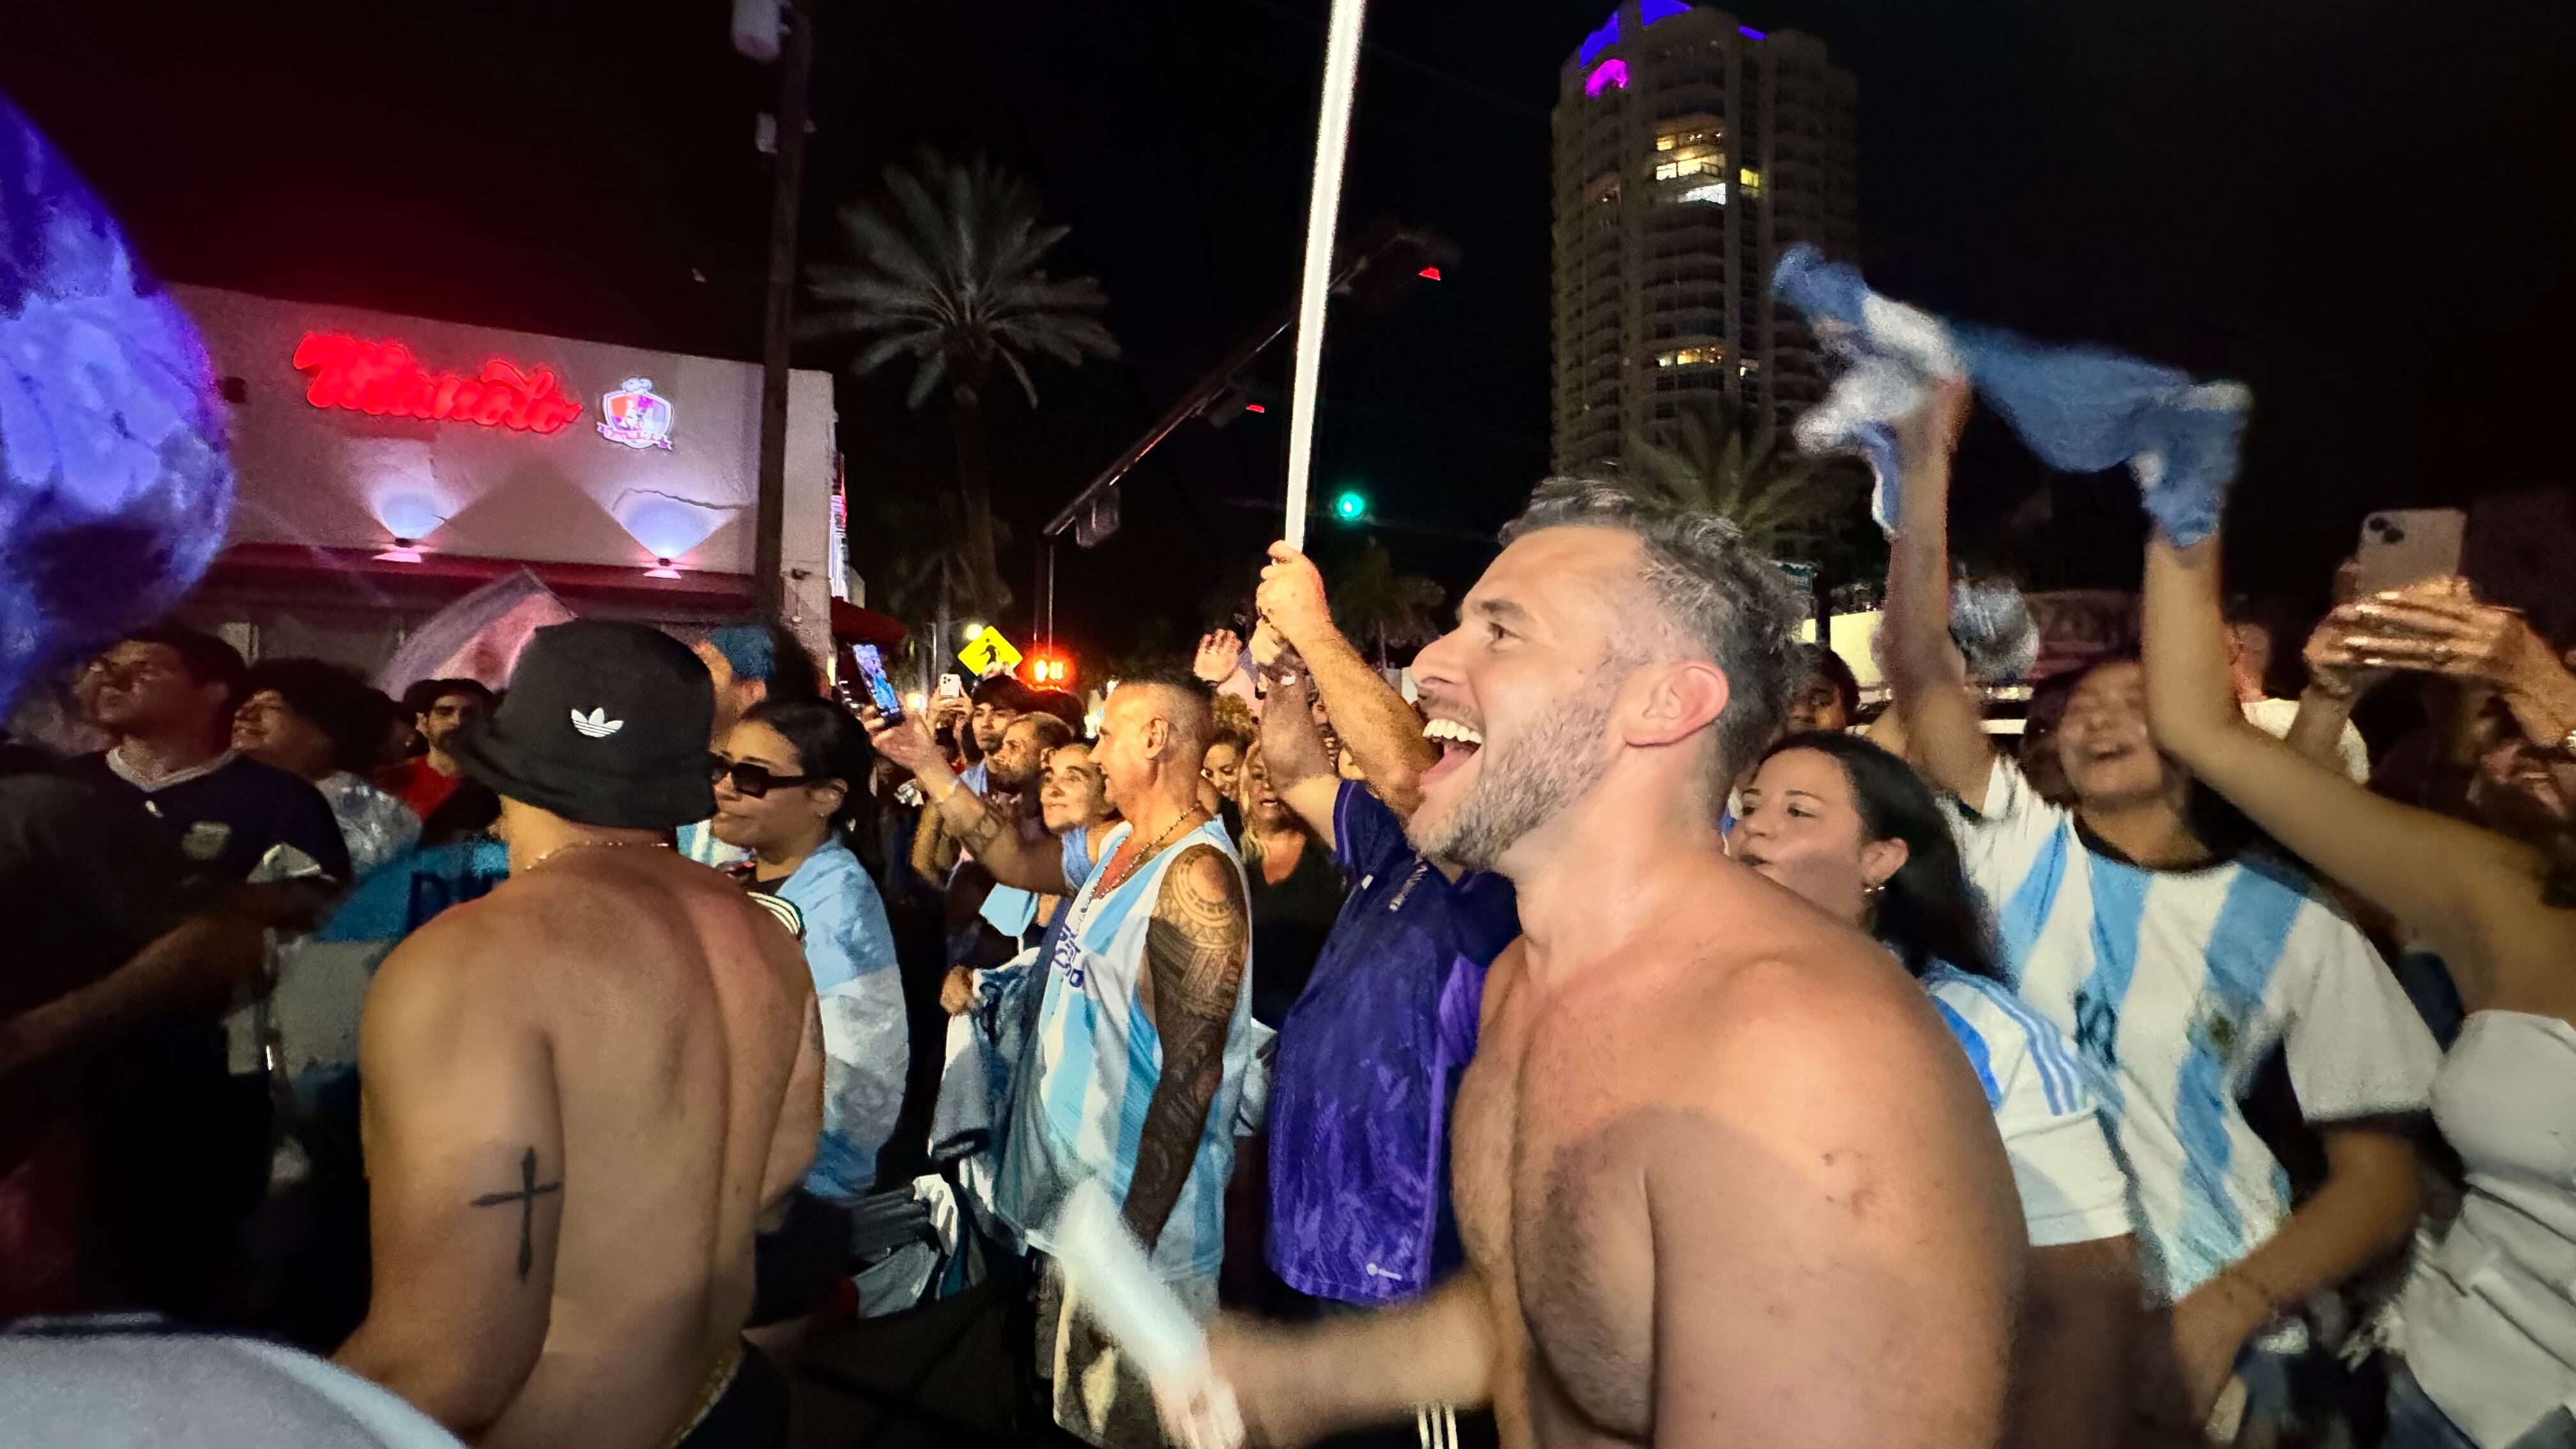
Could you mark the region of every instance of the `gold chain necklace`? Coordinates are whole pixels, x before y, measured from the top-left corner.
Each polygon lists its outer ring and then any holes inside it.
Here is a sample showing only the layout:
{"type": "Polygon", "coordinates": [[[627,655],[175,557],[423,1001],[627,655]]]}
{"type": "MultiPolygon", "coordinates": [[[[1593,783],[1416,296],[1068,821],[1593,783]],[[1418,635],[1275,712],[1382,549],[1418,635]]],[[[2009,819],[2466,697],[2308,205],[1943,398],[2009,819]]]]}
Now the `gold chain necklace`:
{"type": "Polygon", "coordinates": [[[1076,934],[1086,927],[1107,897],[1135,877],[1172,839],[1178,831],[1200,813],[1195,807],[1183,812],[1155,841],[1130,859],[1123,871],[1102,880],[1086,902],[1080,919],[1069,923],[1076,934]]]}
{"type": "Polygon", "coordinates": [[[524,875],[533,871],[559,856],[576,849],[595,848],[603,849],[630,848],[671,849],[668,841],[598,840],[585,839],[567,842],[542,854],[517,873],[524,875]]]}

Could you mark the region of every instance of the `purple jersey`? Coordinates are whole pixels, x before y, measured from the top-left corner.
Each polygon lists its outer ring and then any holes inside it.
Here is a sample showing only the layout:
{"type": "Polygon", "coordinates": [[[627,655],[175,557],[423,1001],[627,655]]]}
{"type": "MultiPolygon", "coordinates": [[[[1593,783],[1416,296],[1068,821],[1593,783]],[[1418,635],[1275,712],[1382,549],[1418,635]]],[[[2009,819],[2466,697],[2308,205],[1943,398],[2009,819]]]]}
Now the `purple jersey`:
{"type": "Polygon", "coordinates": [[[1335,853],[1354,885],[1306,985],[1280,1027],[1270,1102],[1270,1266],[1288,1285],[1307,1295],[1350,1303],[1377,1303],[1419,1295],[1455,1259],[1448,1224],[1447,1115],[1458,1077],[1474,1051],[1485,966],[1518,934],[1516,897],[1501,876],[1471,872],[1454,883],[1412,850],[1394,813],[1358,784],[1344,783],[1334,808],[1335,853]]]}

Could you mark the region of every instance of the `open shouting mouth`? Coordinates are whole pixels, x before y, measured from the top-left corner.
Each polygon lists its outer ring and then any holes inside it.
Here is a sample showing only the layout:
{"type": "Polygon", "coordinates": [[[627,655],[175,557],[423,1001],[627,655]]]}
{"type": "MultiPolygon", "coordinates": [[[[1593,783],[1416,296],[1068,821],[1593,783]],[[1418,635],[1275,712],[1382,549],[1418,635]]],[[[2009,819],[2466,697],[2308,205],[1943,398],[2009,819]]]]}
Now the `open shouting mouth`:
{"type": "Polygon", "coordinates": [[[1443,758],[1422,777],[1425,784],[1454,772],[1481,749],[1484,742],[1481,732],[1459,720],[1444,716],[1435,716],[1426,723],[1422,734],[1441,748],[1443,758]]]}

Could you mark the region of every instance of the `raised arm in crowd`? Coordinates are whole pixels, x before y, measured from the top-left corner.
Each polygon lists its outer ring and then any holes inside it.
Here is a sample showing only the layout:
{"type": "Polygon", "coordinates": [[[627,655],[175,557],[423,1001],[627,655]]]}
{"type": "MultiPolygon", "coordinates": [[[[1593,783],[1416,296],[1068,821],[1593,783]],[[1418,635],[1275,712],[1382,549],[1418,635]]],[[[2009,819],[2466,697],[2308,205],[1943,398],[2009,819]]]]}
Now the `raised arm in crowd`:
{"type": "Polygon", "coordinates": [[[872,708],[860,712],[874,748],[898,765],[912,772],[925,798],[920,834],[931,831],[934,819],[945,836],[959,844],[1001,884],[1046,895],[1069,895],[1072,888],[1063,876],[1062,845],[1055,836],[1041,832],[1032,840],[1005,814],[951,770],[947,756],[921,720],[909,717],[891,724],[872,708]]]}
{"type": "MultiPolygon", "coordinates": [[[[1970,403],[1964,386],[1939,388],[1899,431],[1904,476],[1884,621],[1887,669],[1914,765],[1972,812],[1960,827],[1967,873],[1994,906],[2005,967],[2020,995],[2072,1036],[2089,1074],[2105,1084],[2105,1117],[2132,1181],[2150,1298],[2170,1311],[2170,1362],[2160,1367],[2151,1409],[2197,1427],[2234,1377],[2253,1395],[2281,1378],[2290,1349],[2274,1329],[2306,1304],[2403,1247],[2419,1215],[2413,1150],[2393,1120],[2426,1109],[2439,1050],[2369,942],[2294,866],[2233,854],[2195,829],[2194,781],[2149,738],[2148,708],[2157,691],[2134,658],[2097,659],[2074,677],[2053,745],[2071,800],[2046,797],[1985,739],[1978,702],[1948,637],[1950,568],[1946,531],[1950,458],[1970,403]],[[2241,1099],[2274,1045],[2284,1046],[2303,1115],[2325,1141],[2326,1179],[2292,1209],[2284,1172],[2244,1116],[2241,1099]]],[[[2195,719],[2227,718],[2229,740],[2261,739],[2266,758],[2297,756],[2246,724],[2229,673],[2214,596],[2205,600],[2208,648],[2195,719]]],[[[2257,1400],[2246,1412],[2260,1422],[2280,1409],[2257,1400]]]]}
{"type": "MultiPolygon", "coordinates": [[[[2384,909],[2443,955],[2470,1006],[2545,990],[2566,991],[2569,961],[2576,958],[2576,915],[2545,898],[2570,884],[2548,850],[2441,814],[2402,805],[2354,785],[2248,724],[2226,705],[2224,675],[2211,669],[2219,567],[2217,537],[2183,550],[2158,536],[2148,548],[2143,643],[2155,740],[2291,850],[2384,909]]],[[[2338,612],[2353,623],[2380,622],[2387,633],[2354,637],[2350,671],[2366,677],[2339,687],[2357,692],[2422,646],[2402,636],[2406,624],[2433,612],[2398,602],[2361,601],[2338,612]]],[[[2555,747],[2576,727],[2576,684],[2554,660],[2543,659],[2516,715],[2530,714],[2555,747]]]]}
{"type": "Polygon", "coordinates": [[[1419,802],[1419,778],[1440,756],[1423,734],[1422,718],[1337,629],[1332,620],[1320,576],[1306,556],[1282,542],[1273,544],[1257,597],[1262,623],[1252,649],[1270,685],[1261,717],[1263,741],[1273,786],[1329,845],[1333,839],[1333,809],[1340,780],[1307,705],[1310,699],[1319,702],[1371,791],[1400,817],[1408,817],[1419,802]]]}
{"type": "MultiPolygon", "coordinates": [[[[2468,1196],[2445,1238],[2421,1254],[2402,1296],[2407,1361],[2390,1376],[2391,1445],[2539,1443],[2568,1434],[2576,1398],[2576,1301],[2539,1264],[2565,1260],[2576,1199],[2565,1183],[2535,1191],[2527,1167],[2545,1135],[2564,1154],[2559,1127],[2576,1095],[2569,1048],[2576,1043],[2576,883],[2562,820],[2543,840],[2521,840],[2372,793],[2246,724],[2230,706],[2216,654],[2220,540],[2214,536],[2186,549],[2152,538],[2146,558],[2144,648],[2155,741],[2292,850],[2387,912],[2446,962],[2470,1017],[2444,1066],[2436,1118],[2467,1168],[2468,1196]]],[[[2441,588],[2386,595],[2338,608],[2312,657],[2348,697],[2394,668],[2441,669],[2469,658],[2490,666],[2520,727],[2534,743],[2562,753],[2576,725],[2576,683],[2518,619],[2441,588]]],[[[2266,1250],[2265,1281],[2322,1280],[2385,1245],[2355,1229],[2266,1250]]]]}

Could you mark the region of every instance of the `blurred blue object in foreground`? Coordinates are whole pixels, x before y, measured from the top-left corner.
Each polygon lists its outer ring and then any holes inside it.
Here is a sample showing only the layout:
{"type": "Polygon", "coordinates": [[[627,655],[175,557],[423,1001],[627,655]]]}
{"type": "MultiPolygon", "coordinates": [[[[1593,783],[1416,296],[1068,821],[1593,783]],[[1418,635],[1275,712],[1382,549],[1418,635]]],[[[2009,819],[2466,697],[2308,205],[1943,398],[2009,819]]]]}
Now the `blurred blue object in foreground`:
{"type": "Polygon", "coordinates": [[[135,260],[113,219],[63,158],[5,101],[0,101],[0,709],[9,705],[34,672],[168,610],[202,575],[222,542],[234,497],[223,417],[205,350],[189,318],[135,260]]]}
{"type": "Polygon", "coordinates": [[[1902,485],[1891,425],[1916,407],[1930,381],[1964,376],[2040,459],[2059,470],[2082,473],[2129,466],[2158,529],[2179,546],[2197,543],[2216,529],[2227,488],[2234,478],[2250,393],[2236,382],[2199,383],[2183,372],[2096,347],[2040,345],[2006,331],[1957,325],[1869,290],[1856,268],[1826,261],[1812,245],[1799,244],[1783,255],[1773,277],[1773,292],[1803,312],[1822,343],[1850,364],[1823,401],[1801,416],[1793,431],[1809,452],[1853,451],[1867,457],[1878,477],[1872,512],[1882,528],[1893,532],[1902,485]]]}

